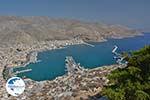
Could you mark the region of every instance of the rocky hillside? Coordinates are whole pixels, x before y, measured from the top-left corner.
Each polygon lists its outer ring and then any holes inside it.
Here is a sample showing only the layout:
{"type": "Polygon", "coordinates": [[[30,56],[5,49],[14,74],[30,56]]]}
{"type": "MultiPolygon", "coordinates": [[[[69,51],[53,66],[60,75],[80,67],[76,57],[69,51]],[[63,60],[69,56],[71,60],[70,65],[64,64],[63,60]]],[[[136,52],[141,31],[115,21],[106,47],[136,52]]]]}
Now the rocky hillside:
{"type": "Polygon", "coordinates": [[[123,26],[107,25],[106,25],[95,23],[82,22],[78,20],[58,19],[54,19],[46,17],[25,17],[5,16],[0,16],[0,41],[1,45],[3,43],[26,43],[26,44],[35,42],[40,41],[59,40],[67,40],[71,39],[76,38],[82,39],[88,41],[102,41],[107,38],[119,38],[133,36],[142,34],[138,32],[129,28],[123,26]]]}

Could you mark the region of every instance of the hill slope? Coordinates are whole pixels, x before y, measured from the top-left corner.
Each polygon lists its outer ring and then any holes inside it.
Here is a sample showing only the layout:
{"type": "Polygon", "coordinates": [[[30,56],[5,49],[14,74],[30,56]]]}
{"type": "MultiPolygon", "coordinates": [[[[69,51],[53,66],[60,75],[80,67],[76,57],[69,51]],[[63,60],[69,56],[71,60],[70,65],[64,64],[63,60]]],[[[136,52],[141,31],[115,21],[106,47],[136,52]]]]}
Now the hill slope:
{"type": "Polygon", "coordinates": [[[127,37],[131,36],[140,35],[141,33],[123,26],[108,25],[104,25],[95,23],[82,22],[77,20],[59,19],[54,19],[46,17],[24,17],[6,16],[0,16],[0,43],[25,43],[25,44],[34,42],[39,41],[59,40],[67,40],[75,38],[79,38],[88,41],[102,41],[106,38],[116,38],[127,37]]]}

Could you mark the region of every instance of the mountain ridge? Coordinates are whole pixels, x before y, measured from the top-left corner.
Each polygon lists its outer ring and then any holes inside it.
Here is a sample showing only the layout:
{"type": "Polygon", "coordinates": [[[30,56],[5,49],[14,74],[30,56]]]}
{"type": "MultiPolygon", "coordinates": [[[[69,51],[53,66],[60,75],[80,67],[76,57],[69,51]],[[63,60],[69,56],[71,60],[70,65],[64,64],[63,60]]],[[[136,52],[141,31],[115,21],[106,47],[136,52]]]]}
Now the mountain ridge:
{"type": "Polygon", "coordinates": [[[84,22],[77,20],[68,19],[58,18],[54,18],[35,16],[29,17],[9,16],[0,16],[0,43],[6,43],[10,44],[19,43],[27,44],[30,43],[43,41],[58,40],[70,40],[76,38],[83,39],[81,40],[88,41],[103,41],[108,38],[118,38],[129,37],[139,35],[141,35],[141,33],[137,31],[124,26],[112,25],[107,25],[89,22],[84,22]]]}

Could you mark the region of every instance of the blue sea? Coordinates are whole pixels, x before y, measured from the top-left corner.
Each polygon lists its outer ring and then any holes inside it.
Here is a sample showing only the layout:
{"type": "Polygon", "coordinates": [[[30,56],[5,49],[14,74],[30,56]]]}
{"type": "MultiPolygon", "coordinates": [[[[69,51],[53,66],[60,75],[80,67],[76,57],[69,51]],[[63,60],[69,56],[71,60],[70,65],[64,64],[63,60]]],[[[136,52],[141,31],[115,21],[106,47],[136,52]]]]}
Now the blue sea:
{"type": "Polygon", "coordinates": [[[57,77],[65,74],[65,57],[68,56],[72,56],[77,63],[79,63],[86,68],[90,68],[89,69],[106,65],[111,65],[116,63],[116,61],[117,60],[113,59],[112,49],[114,48],[114,45],[116,45],[119,47],[118,52],[126,51],[127,52],[134,50],[137,50],[145,46],[146,45],[150,45],[150,33],[144,33],[144,36],[140,36],[127,38],[121,39],[108,39],[108,41],[99,43],[91,43],[96,47],[93,47],[85,45],[81,45],[67,46],[66,48],[53,50],[51,51],[45,51],[38,53],[38,60],[41,60],[41,62],[33,63],[30,64],[25,67],[22,67],[14,69],[14,71],[17,71],[26,69],[28,68],[33,70],[30,72],[26,72],[18,74],[17,76],[21,77],[25,76],[33,80],[39,81],[46,80],[51,80],[57,77]]]}

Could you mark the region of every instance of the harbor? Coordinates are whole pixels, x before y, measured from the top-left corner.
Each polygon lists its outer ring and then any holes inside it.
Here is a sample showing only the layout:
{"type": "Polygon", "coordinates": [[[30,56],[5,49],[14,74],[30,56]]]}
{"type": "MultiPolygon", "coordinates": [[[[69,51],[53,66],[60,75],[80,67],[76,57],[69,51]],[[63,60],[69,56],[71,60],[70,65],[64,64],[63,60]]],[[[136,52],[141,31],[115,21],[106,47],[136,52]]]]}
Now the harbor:
{"type": "MultiPolygon", "coordinates": [[[[93,44],[96,46],[94,48],[83,44],[71,46],[71,45],[65,48],[61,49],[52,49],[55,45],[51,45],[51,49],[36,49],[36,46],[33,46],[33,49],[24,49],[27,48],[32,48],[32,46],[15,46],[17,47],[13,48],[10,46],[9,50],[4,48],[6,47],[0,48],[1,52],[2,50],[0,59],[2,63],[0,63],[2,67],[1,68],[1,72],[3,73],[1,79],[1,84],[0,82],[2,88],[0,92],[1,96],[5,100],[5,98],[16,99],[15,97],[9,96],[3,87],[5,87],[5,80],[8,80],[4,78],[3,77],[7,74],[8,76],[8,73],[12,72],[12,69],[6,73],[4,75],[4,69],[10,68],[15,68],[19,66],[21,66],[26,62],[26,58],[27,54],[33,50],[38,52],[38,57],[37,61],[41,61],[37,63],[32,63],[20,68],[32,69],[32,71],[20,73],[16,76],[22,77],[26,76],[24,80],[27,87],[26,86],[26,91],[18,98],[23,99],[27,99],[27,97],[32,98],[42,99],[43,94],[45,98],[52,99],[63,98],[66,100],[66,98],[84,98],[89,96],[87,95],[94,95],[100,91],[104,84],[108,84],[107,83],[109,80],[104,76],[108,74],[114,69],[120,67],[125,67],[124,65],[120,64],[115,64],[117,59],[113,59],[113,56],[120,59],[119,56],[114,55],[113,51],[119,54],[121,54],[117,51],[125,51],[136,50],[140,48],[144,45],[149,44],[149,41],[143,41],[143,37],[134,37],[136,38],[132,38],[117,40],[109,40],[106,42],[93,44]],[[67,63],[69,63],[73,61],[73,66],[78,66],[79,62],[81,67],[85,67],[83,68],[88,70],[81,71],[75,70],[78,68],[69,68],[69,66],[68,67],[71,72],[67,75],[67,69],[65,65],[72,65],[67,63]],[[113,50],[114,49],[114,45],[115,45],[120,48],[113,50]],[[131,47],[126,45],[130,43],[131,47]],[[65,61],[67,57],[69,57],[67,61],[69,62],[65,61]],[[38,75],[33,73],[38,72],[38,75]],[[142,40],[142,42],[140,41],[136,41],[138,40],[142,40]],[[140,45],[134,45],[138,43],[140,45]],[[23,48],[21,49],[16,49],[18,48],[23,48]],[[21,76],[18,75],[23,75],[21,76]]],[[[45,43],[43,48],[47,48],[48,47],[45,43]]],[[[148,38],[150,37],[146,35],[144,38],[148,38]]],[[[23,69],[18,69],[19,72],[23,69]]]]}
{"type": "Polygon", "coordinates": [[[66,64],[66,69],[67,73],[61,76],[57,77],[53,80],[49,81],[42,81],[38,82],[28,79],[24,79],[24,80],[26,84],[26,90],[20,98],[24,98],[26,99],[27,97],[34,98],[36,98],[31,96],[34,96],[30,94],[29,91],[33,93],[32,94],[36,95],[37,100],[38,99],[40,98],[41,100],[41,96],[39,95],[43,95],[49,99],[55,100],[59,100],[60,98],[64,100],[65,100],[67,96],[67,100],[71,100],[73,98],[77,100],[81,99],[79,98],[85,99],[89,96],[95,95],[100,92],[103,86],[107,84],[109,80],[106,77],[109,73],[117,68],[122,68],[126,66],[120,65],[115,65],[99,67],[92,69],[86,69],[74,60],[73,57],[69,56],[67,56],[65,60],[66,64]]]}
{"type": "MultiPolygon", "coordinates": [[[[140,47],[129,46],[131,47],[126,47],[129,41],[131,46],[137,43],[137,38],[139,39],[140,37],[135,37],[135,41],[133,38],[117,40],[111,40],[106,42],[100,43],[93,43],[91,44],[95,46],[94,48],[90,46],[82,44],[78,45],[70,46],[65,47],[67,48],[51,50],[39,52],[38,55],[37,60],[41,62],[33,63],[31,63],[26,66],[27,69],[33,69],[33,70],[27,73],[26,72],[18,74],[19,77],[23,77],[25,76],[33,80],[38,81],[48,80],[52,80],[67,73],[66,62],[66,57],[73,57],[73,58],[76,62],[78,65],[80,62],[80,66],[83,67],[83,65],[85,69],[92,69],[97,67],[98,66],[110,65],[117,64],[125,65],[128,63],[124,61],[124,57],[121,54],[122,51],[128,51],[140,48],[143,45],[137,45],[140,47]],[[126,43],[126,45],[122,45],[122,43],[126,43]],[[39,70],[41,74],[37,74],[39,73],[39,70]],[[43,67],[44,65],[44,69],[43,71],[43,67]],[[116,50],[114,49],[117,48],[116,50]],[[40,77],[35,77],[38,76],[40,77]]],[[[16,70],[23,70],[26,68],[22,68],[22,67],[16,70]]],[[[141,39],[142,41],[142,36],[141,39]]]]}

